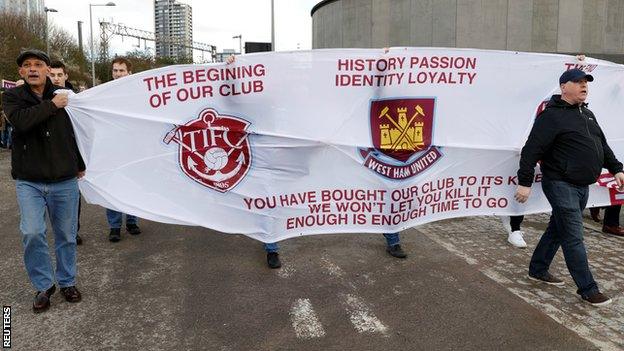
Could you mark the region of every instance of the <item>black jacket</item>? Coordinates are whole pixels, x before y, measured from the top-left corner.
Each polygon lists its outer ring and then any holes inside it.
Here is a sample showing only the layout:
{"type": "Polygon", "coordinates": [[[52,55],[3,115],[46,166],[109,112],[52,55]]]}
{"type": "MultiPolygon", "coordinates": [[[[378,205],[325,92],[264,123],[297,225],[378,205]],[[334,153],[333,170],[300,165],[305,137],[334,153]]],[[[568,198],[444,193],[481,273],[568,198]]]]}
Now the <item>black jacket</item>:
{"type": "Polygon", "coordinates": [[[70,179],[77,176],[78,172],[85,170],[85,165],[77,147],[72,126],[67,113],[64,109],[58,109],[51,101],[54,91],[62,88],[53,86],[48,77],[41,101],[27,84],[6,91],[3,96],[3,109],[8,119],[14,127],[12,153],[12,178],[21,180],[51,183],[70,179]]]}
{"type": "Polygon", "coordinates": [[[69,89],[76,93],[77,93],[77,92],[73,85],[68,81],[65,82],[65,87],[63,88],[68,89],[69,89]]]}
{"type": "Polygon", "coordinates": [[[534,168],[537,162],[541,160],[541,169],[545,178],[553,180],[562,180],[578,186],[583,186],[595,183],[603,168],[607,168],[612,174],[622,171],[622,164],[616,158],[606,141],[605,137],[592,112],[588,109],[586,104],[572,105],[561,99],[561,95],[553,95],[546,108],[536,119],[528,139],[522,150],[518,175],[519,184],[523,186],[531,186],[534,175],[534,168]]]}

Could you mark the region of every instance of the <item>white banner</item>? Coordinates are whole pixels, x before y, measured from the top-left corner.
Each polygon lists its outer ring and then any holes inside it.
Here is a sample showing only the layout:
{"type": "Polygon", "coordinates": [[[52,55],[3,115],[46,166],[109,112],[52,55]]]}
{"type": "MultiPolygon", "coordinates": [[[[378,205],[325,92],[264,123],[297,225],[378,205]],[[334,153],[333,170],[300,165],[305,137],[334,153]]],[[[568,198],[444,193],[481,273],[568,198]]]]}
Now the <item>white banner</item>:
{"type": "MultiPolygon", "coordinates": [[[[70,98],[68,110],[76,129],[79,147],[88,168],[80,189],[89,202],[161,222],[198,225],[229,233],[242,233],[268,243],[300,235],[343,232],[393,232],[424,223],[458,216],[527,214],[551,210],[541,190],[539,171],[528,204],[514,202],[519,154],[542,103],[558,90],[558,79],[563,70],[578,66],[596,78],[590,85],[588,101],[619,160],[624,159],[624,130],[621,119],[624,108],[624,66],[589,58],[580,63],[573,56],[460,49],[418,48],[393,48],[385,54],[382,49],[324,50],[247,55],[238,57],[233,65],[220,64],[172,66],[139,73],[98,86],[70,98]]],[[[613,189],[592,185],[589,205],[604,205],[624,199],[613,189]]]]}

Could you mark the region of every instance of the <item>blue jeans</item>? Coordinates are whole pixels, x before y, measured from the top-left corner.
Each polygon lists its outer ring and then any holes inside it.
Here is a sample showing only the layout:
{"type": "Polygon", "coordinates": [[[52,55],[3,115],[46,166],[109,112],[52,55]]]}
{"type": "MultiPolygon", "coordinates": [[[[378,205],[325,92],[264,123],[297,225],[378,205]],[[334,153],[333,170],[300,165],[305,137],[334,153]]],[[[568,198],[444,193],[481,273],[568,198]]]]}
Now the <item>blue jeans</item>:
{"type": "MultiPolygon", "coordinates": [[[[399,233],[385,233],[387,234],[383,234],[386,239],[387,246],[392,246],[400,243],[400,240],[399,233]]],[[[279,250],[279,245],[276,243],[264,243],[264,248],[267,253],[274,252],[278,252],[279,250]]]]}
{"type": "Polygon", "coordinates": [[[76,243],[77,217],[79,193],[76,177],[70,180],[54,183],[39,183],[17,180],[16,185],[17,198],[20,210],[20,228],[24,249],[24,261],[26,269],[32,284],[37,291],[45,291],[54,284],[54,275],[60,287],[75,286],[76,266],[76,243]],[[48,250],[46,222],[46,209],[54,232],[56,260],[56,273],[52,267],[51,258],[48,250]]]}
{"type": "Polygon", "coordinates": [[[11,133],[13,128],[12,126],[7,124],[4,129],[0,134],[0,141],[4,148],[10,148],[11,144],[12,144],[11,133]]]}
{"type": "Polygon", "coordinates": [[[267,253],[276,252],[280,251],[279,250],[279,246],[278,243],[264,243],[264,248],[267,253]]]}
{"type": "MultiPolygon", "coordinates": [[[[122,214],[124,213],[109,209],[106,209],[106,213],[108,222],[111,229],[120,229],[122,224],[122,214]]],[[[138,218],[132,215],[126,214],[126,225],[131,224],[138,224],[138,218]]]]}
{"type": "Polygon", "coordinates": [[[599,291],[596,283],[589,268],[587,255],[583,240],[583,223],[582,212],[586,205],[588,197],[588,186],[577,186],[564,181],[550,180],[544,178],[542,184],[543,191],[552,207],[552,214],[547,228],[540,240],[533,254],[529,268],[529,275],[540,276],[547,272],[555,254],[561,245],[567,267],[578,288],[577,293],[586,297],[599,291]]]}
{"type": "Polygon", "coordinates": [[[397,232],[393,233],[386,233],[382,235],[385,237],[387,246],[389,247],[395,245],[400,244],[400,240],[399,233],[397,232]]]}

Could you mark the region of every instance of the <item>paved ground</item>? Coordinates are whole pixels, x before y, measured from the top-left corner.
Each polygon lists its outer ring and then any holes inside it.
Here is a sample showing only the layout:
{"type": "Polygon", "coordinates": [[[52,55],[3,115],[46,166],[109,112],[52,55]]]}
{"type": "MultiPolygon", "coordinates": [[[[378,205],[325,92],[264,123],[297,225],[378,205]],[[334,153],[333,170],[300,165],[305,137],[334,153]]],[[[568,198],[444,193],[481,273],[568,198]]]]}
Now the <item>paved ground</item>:
{"type": "Polygon", "coordinates": [[[517,249],[513,250],[500,239],[500,222],[487,217],[477,217],[453,223],[449,221],[433,223],[418,228],[427,237],[459,256],[482,273],[551,318],[603,349],[624,350],[624,267],[621,262],[624,255],[624,239],[601,234],[599,226],[587,219],[585,240],[593,274],[602,291],[613,298],[614,302],[607,307],[597,308],[580,302],[575,285],[568,272],[560,250],[550,271],[565,280],[566,285],[561,287],[549,286],[537,286],[526,278],[527,263],[549,219],[549,214],[542,214],[527,217],[523,224],[528,249],[522,250],[517,249]]]}
{"type": "MultiPolygon", "coordinates": [[[[1,278],[0,303],[12,306],[12,345],[15,350],[318,350],[569,350],[624,349],[624,267],[620,264],[624,253],[624,241],[590,232],[586,240],[597,281],[616,299],[610,307],[598,309],[580,304],[560,256],[552,269],[567,280],[563,288],[533,285],[524,278],[531,250],[514,249],[507,245],[498,219],[483,217],[438,222],[402,233],[403,242],[410,255],[407,260],[398,260],[386,255],[381,235],[325,235],[288,240],[282,244],[283,269],[268,270],[260,243],[242,236],[221,234],[202,228],[165,225],[142,221],[143,234],[133,237],[124,233],[122,241],[114,245],[108,242],[104,211],[96,206],[84,205],[81,231],[86,243],[78,249],[79,283],[84,299],[80,304],[69,304],[55,293],[50,311],[36,316],[31,310],[33,292],[23,267],[14,185],[9,175],[9,153],[0,149],[0,206],[1,278]]],[[[531,216],[526,223],[528,247],[535,246],[545,216],[531,216]]]]}

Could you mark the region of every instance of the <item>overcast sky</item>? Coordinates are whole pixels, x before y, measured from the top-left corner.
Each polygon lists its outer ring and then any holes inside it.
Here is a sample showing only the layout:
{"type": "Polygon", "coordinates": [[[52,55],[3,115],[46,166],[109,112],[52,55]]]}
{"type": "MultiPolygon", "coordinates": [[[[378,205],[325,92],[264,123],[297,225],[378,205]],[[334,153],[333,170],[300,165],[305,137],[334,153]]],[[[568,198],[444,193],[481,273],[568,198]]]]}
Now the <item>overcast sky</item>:
{"type": "MultiPolygon", "coordinates": [[[[177,0],[192,6],[193,16],[193,41],[216,45],[219,52],[225,49],[234,49],[238,51],[238,39],[231,39],[234,35],[242,34],[243,46],[245,41],[271,42],[271,4],[270,0],[177,0]]],[[[321,0],[275,0],[276,49],[279,51],[311,48],[311,21],[310,10],[321,0]]],[[[98,19],[102,19],[134,28],[154,32],[154,0],[112,0],[116,7],[92,6],[93,14],[94,37],[99,37],[98,19]]],[[[45,6],[59,11],[47,14],[50,22],[62,27],[77,38],[77,21],[83,21],[83,41],[88,51],[89,35],[89,4],[106,4],[107,0],[98,1],[80,0],[45,0],[45,6]]],[[[138,39],[115,36],[111,43],[111,52],[120,54],[136,49],[138,39]]],[[[153,48],[153,44],[147,44],[153,48]]]]}

